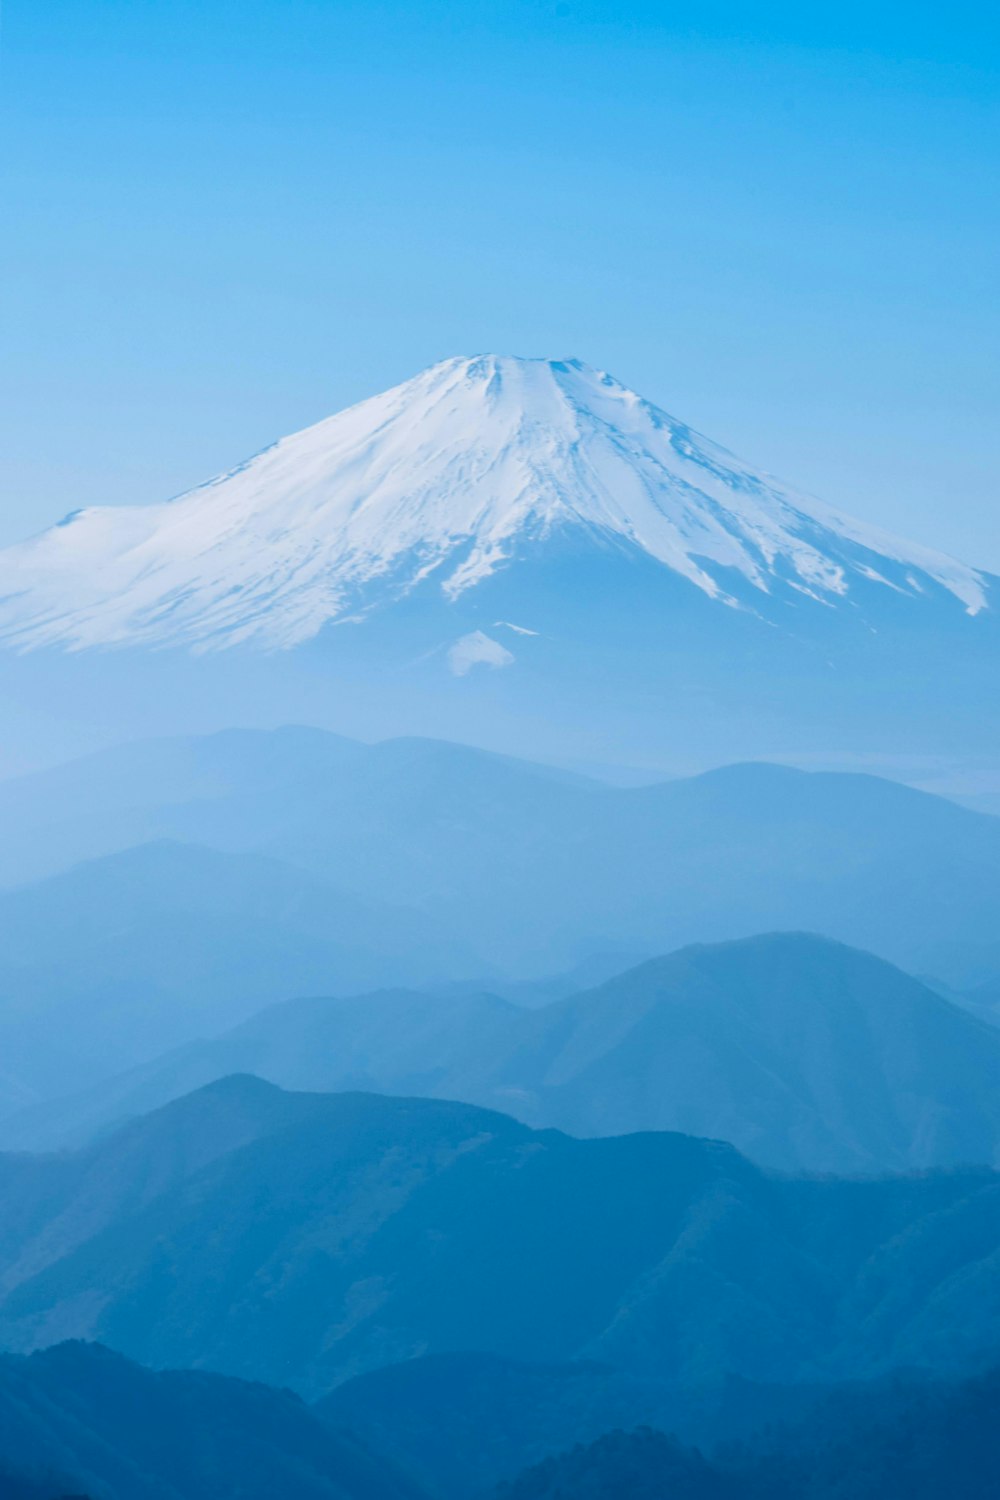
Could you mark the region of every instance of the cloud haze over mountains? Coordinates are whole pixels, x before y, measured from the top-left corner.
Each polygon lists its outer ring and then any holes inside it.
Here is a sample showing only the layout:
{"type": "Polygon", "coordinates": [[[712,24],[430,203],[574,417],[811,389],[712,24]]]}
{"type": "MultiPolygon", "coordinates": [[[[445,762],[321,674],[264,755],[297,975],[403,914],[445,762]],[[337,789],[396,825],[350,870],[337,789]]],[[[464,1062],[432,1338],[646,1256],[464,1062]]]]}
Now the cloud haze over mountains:
{"type": "MultiPolygon", "coordinates": [[[[6,883],[61,874],[84,860],[164,839],[280,861],[367,901],[416,908],[446,927],[447,938],[500,974],[554,971],[604,947],[652,955],[691,941],[714,940],[783,928],[813,930],[868,948],[907,966],[974,984],[975,953],[988,979],[1000,869],[1000,821],[882,779],[754,764],[725,767],[691,778],[626,789],[456,745],[410,739],[367,745],[304,728],[270,734],[234,732],[212,737],[136,744],[0,785],[0,807],[8,832],[0,863],[6,883]]],[[[39,885],[19,902],[58,905],[60,886],[39,885]]],[[[186,856],[151,853],[150,865],[186,856]]],[[[119,865],[104,866],[109,882],[119,865]]]]}

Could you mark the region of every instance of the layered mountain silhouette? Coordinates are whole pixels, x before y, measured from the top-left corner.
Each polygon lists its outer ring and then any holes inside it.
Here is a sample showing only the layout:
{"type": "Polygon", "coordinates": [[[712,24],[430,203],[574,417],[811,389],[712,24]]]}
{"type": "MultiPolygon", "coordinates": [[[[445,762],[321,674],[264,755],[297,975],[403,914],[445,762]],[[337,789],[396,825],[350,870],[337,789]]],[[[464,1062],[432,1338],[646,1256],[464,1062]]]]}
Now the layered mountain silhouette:
{"type": "MultiPolygon", "coordinates": [[[[530,977],[569,968],[588,955],[611,951],[640,955],[776,929],[813,930],[873,951],[911,970],[947,980],[976,954],[993,955],[1000,894],[1000,820],[878,778],[748,763],[652,786],[621,788],[457,745],[402,739],[367,745],[308,729],[242,733],[127,747],[0,785],[0,816],[7,831],[0,867],[10,883],[62,871],[77,861],[163,838],[282,860],[370,903],[416,908],[432,923],[427,942],[449,941],[465,948],[464,974],[530,977]]],[[[60,887],[30,898],[59,918],[60,887]]],[[[386,913],[386,941],[392,943],[393,917],[386,913]]]]}
{"type": "Polygon", "coordinates": [[[252,1073],[293,1089],[373,1091],[455,1098],[504,1110],[535,1126],[555,1126],[582,1137],[664,1129],[728,1140],[761,1164],[803,1171],[880,1172],[972,1163],[1000,1164],[1000,1033],[884,962],[823,939],[799,934],[778,934],[734,943],[690,949],[645,964],[593,990],[538,1010],[523,1010],[488,994],[441,997],[409,991],[385,991],[346,1000],[303,1000],[272,1007],[216,1040],[193,1043],[78,1096],[16,1114],[0,1126],[0,1143],[38,1148],[77,1141],[230,1073],[252,1073]]]}
{"type": "Polygon", "coordinates": [[[497,1113],[443,1101],[287,1094],[255,1079],[230,1078],[172,1104],[87,1151],[69,1156],[0,1158],[5,1205],[0,1336],[7,1348],[25,1351],[70,1337],[96,1339],[149,1364],[191,1366],[287,1386],[318,1396],[348,1376],[417,1354],[472,1348],[516,1359],[598,1358],[631,1372],[692,1384],[733,1374],[766,1381],[857,1378],[909,1366],[953,1375],[988,1365],[1000,1326],[995,1258],[1000,1229],[1000,1184],[985,1170],[856,1182],[766,1176],[727,1145],[668,1133],[579,1142],[557,1132],[535,1132],[497,1113]]]}
{"type": "Polygon", "coordinates": [[[695,1500],[977,1500],[997,1489],[1000,1210],[999,819],[901,784],[907,778],[988,799],[1000,771],[998,579],[792,491],[581,361],[485,356],[447,361],[166,503],[72,511],[60,526],[0,553],[0,705],[4,766],[64,763],[0,782],[0,1473],[11,1500],[272,1500],[541,1500],[662,1496],[695,1500]],[[616,785],[572,768],[623,767],[616,785]]]}
{"type": "Polygon", "coordinates": [[[987,573],[858,521],[756,470],[599,370],[578,362],[488,355],[444,361],[396,388],[274,444],[229,472],[167,503],[72,510],[59,526],[0,553],[0,642],[8,648],[0,685],[28,702],[63,683],[60,713],[74,720],[73,698],[86,693],[90,725],[134,734],[151,711],[179,728],[276,717],[313,716],[320,702],[325,723],[483,739],[508,749],[653,756],[658,765],[708,756],[803,752],[967,755],[988,750],[992,721],[981,687],[997,660],[996,583],[987,573]],[[54,659],[16,664],[9,654],[46,647],[78,653],[70,673],[54,659]],[[177,652],[215,653],[223,648],[240,663],[177,666],[177,652]],[[132,664],[109,664],[103,648],[126,648],[132,664]]]}

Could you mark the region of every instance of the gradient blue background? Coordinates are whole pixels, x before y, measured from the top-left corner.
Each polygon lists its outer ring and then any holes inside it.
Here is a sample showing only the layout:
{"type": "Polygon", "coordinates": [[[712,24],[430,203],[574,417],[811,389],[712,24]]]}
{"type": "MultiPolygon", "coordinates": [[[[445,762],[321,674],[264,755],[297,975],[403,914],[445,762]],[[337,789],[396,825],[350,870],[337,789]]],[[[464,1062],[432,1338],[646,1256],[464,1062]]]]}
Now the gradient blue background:
{"type": "Polygon", "coordinates": [[[599,0],[363,4],[286,0],[7,0],[3,24],[0,290],[4,348],[0,433],[4,453],[0,542],[26,534],[82,503],[160,500],[240,460],[269,441],[458,351],[575,355],[602,366],[748,458],[837,504],[998,570],[1000,119],[997,21],[987,5],[615,5],[599,0]]]}

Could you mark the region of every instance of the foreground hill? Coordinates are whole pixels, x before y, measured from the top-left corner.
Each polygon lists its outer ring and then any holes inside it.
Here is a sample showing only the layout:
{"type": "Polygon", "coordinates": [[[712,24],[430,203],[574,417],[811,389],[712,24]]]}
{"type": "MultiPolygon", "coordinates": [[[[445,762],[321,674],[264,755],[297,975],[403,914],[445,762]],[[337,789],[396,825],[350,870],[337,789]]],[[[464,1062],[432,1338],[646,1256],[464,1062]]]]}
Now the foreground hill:
{"type": "MultiPolygon", "coordinates": [[[[63,1344],[27,1359],[0,1355],[0,1463],[27,1476],[49,1473],[64,1476],[58,1489],[38,1478],[24,1500],[68,1496],[68,1485],[99,1500],[271,1500],[280,1495],[299,1500],[422,1500],[416,1485],[344,1433],[335,1434],[314,1419],[303,1404],[288,1393],[202,1373],[146,1370],[97,1345],[63,1344]]],[[[0,1467],[0,1495],[20,1500],[20,1491],[6,1488],[0,1467]]]]}
{"type": "MultiPolygon", "coordinates": [[[[315,1412],[335,1430],[350,1429],[376,1451],[392,1458],[443,1500],[461,1500],[488,1493],[500,1480],[510,1480],[555,1453],[595,1441],[611,1430],[645,1426],[666,1432],[703,1451],[748,1441],[776,1425],[800,1424],[829,1394],[824,1385],[770,1386],[735,1378],[681,1387],[669,1377],[639,1375],[593,1360],[546,1363],[518,1361],[472,1351],[415,1358],[349,1379],[316,1404],[315,1412]]],[[[859,1387],[867,1399],[874,1388],[865,1383],[859,1387]]]]}
{"type": "MultiPolygon", "coordinates": [[[[708,1463],[698,1451],[687,1449],[671,1438],[649,1428],[631,1432],[611,1432],[589,1445],[548,1459],[510,1483],[499,1486],[494,1500],[561,1500],[569,1495],[575,1500],[616,1500],[627,1495],[632,1500],[661,1500],[666,1495],[672,1500],[751,1500],[761,1493],[740,1476],[729,1475],[708,1463]]],[[[772,1492],[776,1500],[785,1493],[779,1489],[772,1492]]]]}
{"type": "MultiPolygon", "coordinates": [[[[533,975],[570,967],[588,954],[617,950],[640,955],[772,930],[809,930],[860,946],[922,974],[967,973],[970,954],[992,951],[1000,892],[1000,820],[871,776],[810,773],[761,764],[739,765],[655,786],[616,788],[456,745],[403,739],[367,746],[305,729],[130,746],[54,771],[0,785],[1,866],[9,883],[57,871],[78,860],[163,838],[279,858],[371,903],[417,908],[484,973],[533,975]]],[[[25,960],[42,963],[49,955],[41,948],[25,960]]]]}
{"type": "Polygon", "coordinates": [[[930,1500],[985,1500],[1000,1484],[1000,1375],[996,1373],[952,1386],[927,1384],[835,1394],[798,1425],[787,1425],[760,1436],[745,1448],[707,1463],[701,1454],[654,1430],[619,1431],[546,1460],[495,1491],[495,1500],[617,1500],[626,1495],[636,1500],[792,1500],[930,1500]]]}
{"type": "MultiPolygon", "coordinates": [[[[633,1421],[567,1448],[556,1412],[543,1406],[534,1423],[537,1460],[494,1489],[525,1437],[513,1431],[505,1463],[495,1447],[510,1408],[498,1383],[492,1383],[493,1408],[472,1418],[484,1433],[483,1462],[461,1468],[475,1435],[464,1426],[472,1414],[439,1404],[440,1386],[431,1375],[419,1445],[433,1456],[424,1483],[347,1429],[334,1401],[311,1410],[288,1392],[197,1371],[149,1371],[97,1344],[64,1343],[28,1358],[0,1355],[0,1495],[11,1500],[187,1500],[271,1500],[275,1495],[317,1500],[467,1500],[475,1494],[526,1500],[686,1497],[690,1500],[892,1500],[936,1500],[944,1494],[977,1500],[994,1493],[1000,1473],[1000,1379],[995,1372],[964,1382],[894,1381],[820,1391],[811,1398],[786,1391],[783,1411],[769,1392],[777,1423],[761,1408],[736,1442],[724,1439],[724,1424],[700,1447],[633,1421]],[[457,1444],[461,1477],[449,1470],[449,1451],[457,1444]]],[[[538,1392],[553,1378],[574,1379],[572,1372],[541,1368],[522,1377],[538,1392]]],[[[604,1392],[606,1424],[624,1409],[604,1392]]],[[[419,1434],[403,1430],[404,1451],[419,1434]]]]}
{"type": "Polygon", "coordinates": [[[230,1073],[253,1073],[285,1087],[328,1091],[353,1089],[454,1098],[501,1109],[535,1126],[554,1126],[581,1137],[663,1129],[728,1140],[757,1162],[787,1170],[871,1172],[1000,1161],[1000,1034],[880,959],[807,934],[777,934],[720,945],[691,948],[640,966],[593,990],[529,1013],[489,995],[438,997],[391,990],[348,1000],[307,1000],[272,1007],[216,1040],[191,1044],[78,1097],[16,1115],[0,1126],[0,1142],[33,1148],[73,1142],[230,1073]]]}
{"type": "Polygon", "coordinates": [[[599,1358],[636,1373],[695,1383],[733,1373],[768,1381],[869,1376],[903,1365],[955,1372],[986,1363],[1000,1340],[1000,1180],[986,1170],[865,1182],[786,1180],[767,1177],[726,1145],[666,1133],[579,1142],[556,1132],[535,1132],[501,1115],[445,1101],[286,1094],[257,1080],[233,1078],[186,1097],[74,1157],[0,1157],[7,1214],[0,1266],[8,1290],[0,1306],[0,1340],[22,1351],[70,1337],[95,1338],[148,1363],[204,1367],[320,1394],[351,1374],[417,1354],[471,1348],[520,1359],[599,1358]]]}

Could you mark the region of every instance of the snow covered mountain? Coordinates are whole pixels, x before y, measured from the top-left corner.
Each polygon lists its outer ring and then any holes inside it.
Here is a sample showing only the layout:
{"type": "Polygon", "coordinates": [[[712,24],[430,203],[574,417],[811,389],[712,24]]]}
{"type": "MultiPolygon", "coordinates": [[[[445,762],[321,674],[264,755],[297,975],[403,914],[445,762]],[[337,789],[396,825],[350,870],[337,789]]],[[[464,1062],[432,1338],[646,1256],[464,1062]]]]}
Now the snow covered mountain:
{"type": "Polygon", "coordinates": [[[469,742],[533,758],[687,771],[736,759],[767,758],[932,778],[939,766],[967,767],[948,784],[964,790],[1000,786],[1000,614],[992,576],[863,524],[756,471],[612,379],[578,362],[484,356],[446,361],[388,392],[274,444],[239,468],[166,504],[81,510],[36,538],[0,553],[0,761],[26,766],[134,736],[306,722],[367,739],[412,734],[469,742]]]}
{"type": "MultiPolygon", "coordinates": [[[[987,608],[991,580],[971,567],[868,526],[764,476],[604,374],[576,361],[530,360],[492,355],[448,360],[395,388],[272,445],[240,467],[170,502],[131,508],[99,507],[71,513],[58,527],[0,553],[0,642],[15,647],[183,646],[200,651],[243,644],[267,650],[295,647],[333,624],[357,622],[418,591],[450,606],[559,541],[656,564],[720,606],[783,620],[781,604],[854,605],[874,588],[912,599],[937,599],[973,617],[987,608]]],[[[535,632],[529,617],[490,634],[491,619],[457,638],[446,658],[455,674],[512,663],[511,635],[535,632]]]]}

